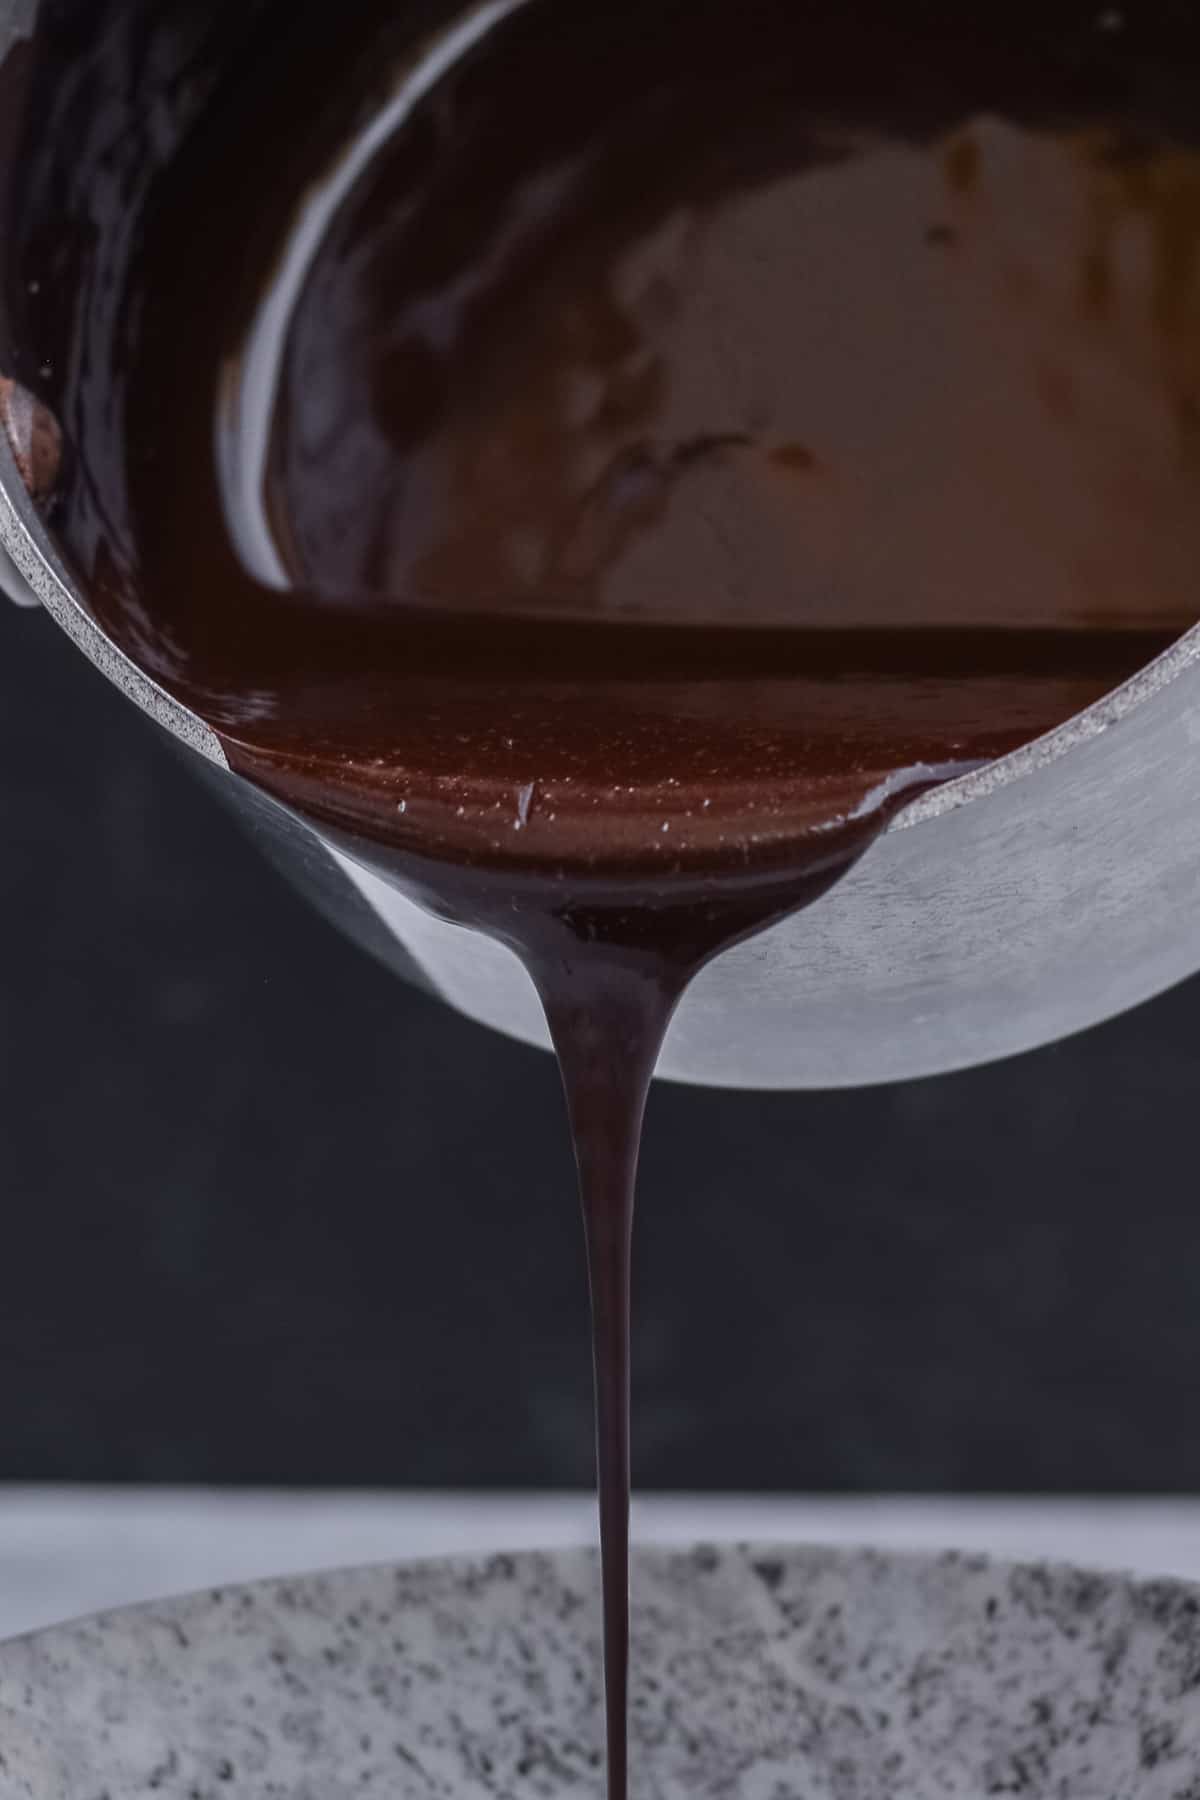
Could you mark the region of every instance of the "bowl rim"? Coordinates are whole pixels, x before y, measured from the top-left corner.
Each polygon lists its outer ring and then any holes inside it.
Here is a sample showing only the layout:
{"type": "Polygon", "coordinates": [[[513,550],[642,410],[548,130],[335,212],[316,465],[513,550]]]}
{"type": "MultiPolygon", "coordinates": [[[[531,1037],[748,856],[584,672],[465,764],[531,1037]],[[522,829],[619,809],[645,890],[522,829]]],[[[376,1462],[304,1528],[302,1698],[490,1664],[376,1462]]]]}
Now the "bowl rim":
{"type": "MultiPolygon", "coordinates": [[[[890,1545],[885,1542],[782,1539],[768,1537],[635,1542],[631,1547],[631,1571],[635,1580],[640,1568],[668,1569],[694,1564],[701,1576],[714,1573],[721,1562],[732,1556],[744,1562],[749,1573],[757,1562],[778,1563],[800,1570],[825,1567],[839,1571],[874,1565],[903,1571],[959,1575],[969,1580],[1029,1573],[1094,1582],[1126,1594],[1158,1597],[1170,1594],[1200,1603],[1200,1579],[1116,1565],[1077,1563],[1068,1558],[1015,1556],[970,1548],[890,1545]]],[[[0,1640],[0,1680],[7,1673],[5,1663],[14,1652],[52,1646],[57,1639],[84,1630],[105,1630],[128,1623],[167,1621],[174,1612],[221,1607],[237,1596],[286,1596],[305,1586],[391,1581],[404,1573],[446,1578],[471,1602],[482,1578],[505,1570],[543,1567],[599,1575],[599,1545],[582,1543],[544,1548],[493,1549],[329,1566],[185,1590],[60,1620],[0,1640]]],[[[637,1590],[632,1597],[636,1619],[637,1590]]]]}

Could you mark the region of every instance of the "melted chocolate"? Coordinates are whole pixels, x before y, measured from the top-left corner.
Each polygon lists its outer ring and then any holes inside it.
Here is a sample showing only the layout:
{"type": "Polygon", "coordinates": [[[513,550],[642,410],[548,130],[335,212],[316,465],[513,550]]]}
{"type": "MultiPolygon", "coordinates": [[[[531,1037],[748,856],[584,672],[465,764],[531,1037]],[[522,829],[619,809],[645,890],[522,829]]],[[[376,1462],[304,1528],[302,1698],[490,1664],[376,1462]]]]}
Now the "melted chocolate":
{"type": "Polygon", "coordinates": [[[941,6],[582,0],[478,7],[401,46],[391,1],[368,0],[344,22],[301,6],[288,32],[263,33],[155,185],[125,278],[122,356],[55,395],[74,456],[56,522],[106,625],[138,661],[219,730],[233,766],[437,912],[503,940],[523,959],[542,995],[564,1076],[587,1221],[595,1329],[611,1796],[626,1795],[630,1233],[642,1113],[663,1035],[687,982],[718,951],[825,893],[909,795],[1028,742],[1131,674],[1193,621],[1200,552],[1200,158],[1183,140],[1168,85],[1148,83],[1145,33],[1095,9],[941,6]]]}

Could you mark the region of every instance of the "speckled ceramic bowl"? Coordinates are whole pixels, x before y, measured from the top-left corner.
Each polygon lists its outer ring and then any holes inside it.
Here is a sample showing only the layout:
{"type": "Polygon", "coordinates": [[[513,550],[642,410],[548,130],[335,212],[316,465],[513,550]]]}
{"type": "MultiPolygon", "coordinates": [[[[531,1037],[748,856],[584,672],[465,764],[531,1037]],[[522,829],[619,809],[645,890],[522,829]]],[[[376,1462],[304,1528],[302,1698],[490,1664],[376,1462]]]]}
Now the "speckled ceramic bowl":
{"type": "MultiPolygon", "coordinates": [[[[640,1554],[635,1574],[634,1795],[653,1800],[974,1800],[1012,1794],[1070,1800],[1195,1800],[1200,1794],[1200,1593],[1184,1585],[964,1558],[799,1549],[742,1548],[640,1554]]],[[[0,1648],[0,1795],[10,1800],[347,1800],[354,1797],[579,1800],[603,1795],[594,1558],[581,1553],[383,1568],[217,1592],[64,1627],[0,1648]]]]}

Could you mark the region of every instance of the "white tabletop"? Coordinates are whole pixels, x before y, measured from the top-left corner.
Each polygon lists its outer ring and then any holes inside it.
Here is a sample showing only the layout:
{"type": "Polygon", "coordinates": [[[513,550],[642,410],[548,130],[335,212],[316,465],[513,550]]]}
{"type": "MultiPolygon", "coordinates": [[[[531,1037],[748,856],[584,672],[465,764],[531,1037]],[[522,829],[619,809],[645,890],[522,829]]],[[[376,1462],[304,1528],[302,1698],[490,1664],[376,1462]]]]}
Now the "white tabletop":
{"type": "MultiPolygon", "coordinates": [[[[397,1495],[0,1488],[0,1637],[109,1607],[262,1576],[428,1555],[577,1544],[594,1538],[593,1508],[586,1496],[422,1494],[397,1495]]],[[[640,1499],[635,1510],[635,1535],[643,1541],[754,1539],[968,1549],[1200,1577],[1200,1501],[972,1500],[905,1498],[763,1498],[664,1496],[640,1499]]]]}

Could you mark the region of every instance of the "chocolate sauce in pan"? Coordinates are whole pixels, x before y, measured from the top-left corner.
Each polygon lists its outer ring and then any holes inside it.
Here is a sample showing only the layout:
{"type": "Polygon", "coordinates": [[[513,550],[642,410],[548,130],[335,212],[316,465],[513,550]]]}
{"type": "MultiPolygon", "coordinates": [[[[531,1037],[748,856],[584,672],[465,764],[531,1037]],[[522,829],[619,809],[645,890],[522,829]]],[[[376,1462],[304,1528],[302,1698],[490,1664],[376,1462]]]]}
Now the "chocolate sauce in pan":
{"type": "Polygon", "coordinates": [[[979,7],[584,0],[480,5],[424,38],[396,38],[396,7],[371,0],[321,32],[268,33],[155,188],[129,271],[123,364],[111,372],[111,462],[80,441],[57,520],[105,623],[144,667],[214,724],[236,769],[437,912],[511,945],[538,985],[559,1054],[580,1170],[594,1310],[611,1797],[626,1796],[630,1233],[643,1108],[665,1030],[688,981],[717,952],[827,893],[909,796],[1028,742],[1130,675],[1193,621],[1200,551],[1200,160],[1171,120],[1170,93],[1144,81],[1134,25],[1115,9],[979,7]]]}

